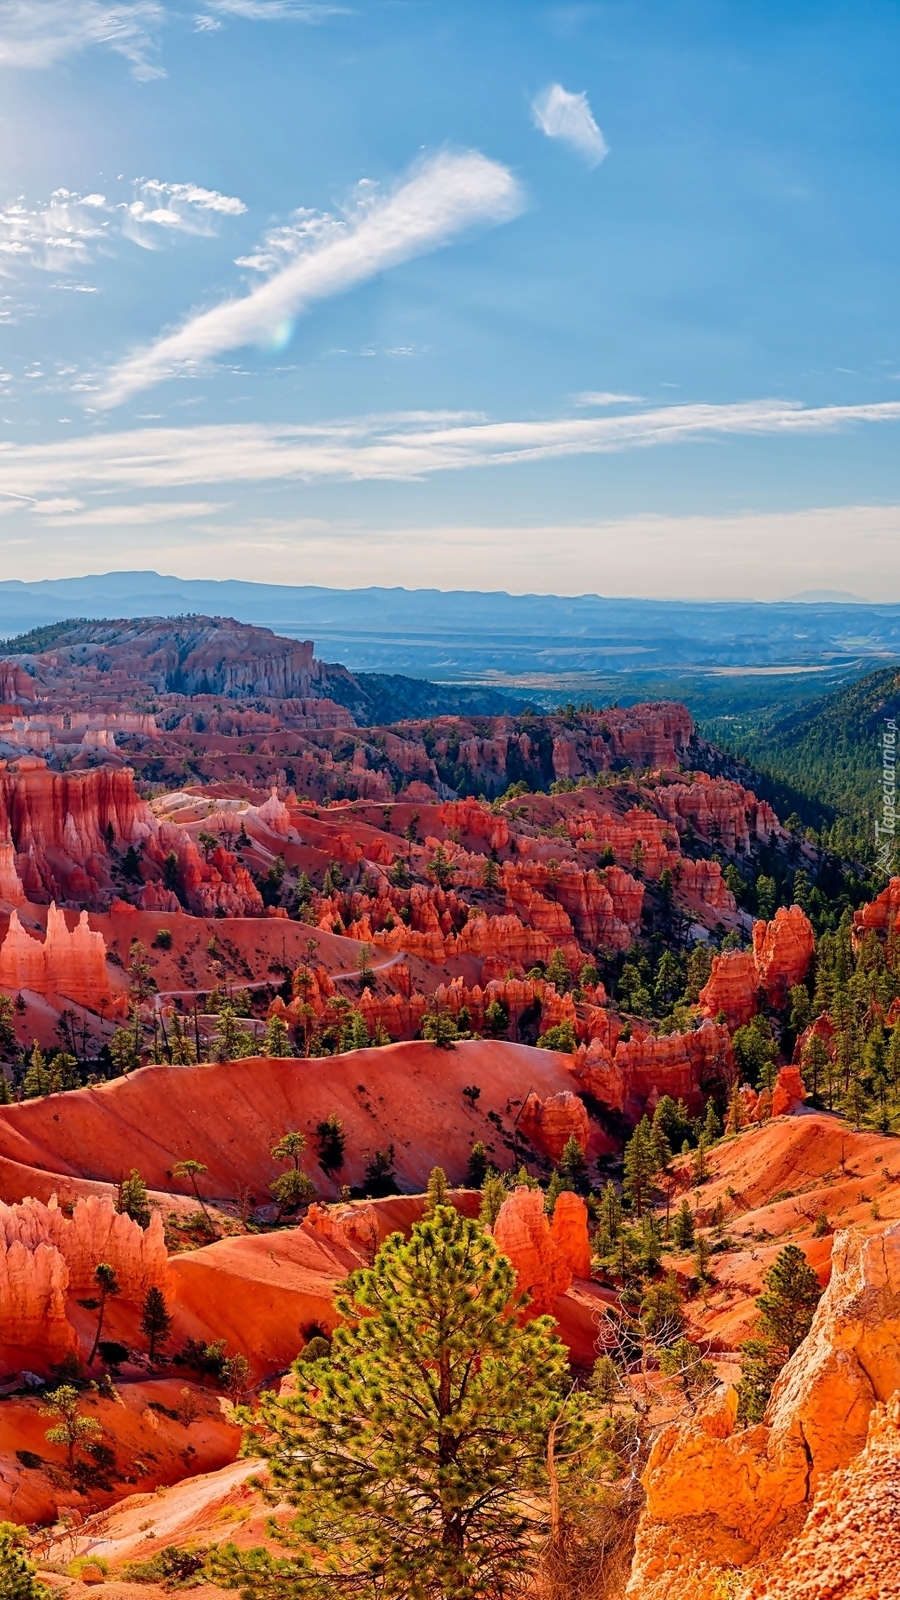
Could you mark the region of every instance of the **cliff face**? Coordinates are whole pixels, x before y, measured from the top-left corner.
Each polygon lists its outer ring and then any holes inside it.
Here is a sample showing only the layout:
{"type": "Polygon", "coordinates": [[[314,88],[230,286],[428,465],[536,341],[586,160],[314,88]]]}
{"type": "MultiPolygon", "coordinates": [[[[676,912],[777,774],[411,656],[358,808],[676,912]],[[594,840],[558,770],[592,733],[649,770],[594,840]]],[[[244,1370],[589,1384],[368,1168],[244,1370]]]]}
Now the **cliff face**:
{"type": "Polygon", "coordinates": [[[7,933],[0,948],[0,987],[17,992],[28,990],[45,995],[61,997],[97,1011],[110,1004],[113,998],[106,963],[106,947],[103,933],[90,930],[87,911],[82,911],[74,928],[70,931],[64,914],[52,903],[48,909],[46,937],[42,944],[22,927],[16,910],[12,912],[7,933]]]}
{"type": "MultiPolygon", "coordinates": [[[[665,1427],[655,1443],[644,1478],[647,1500],[638,1533],[628,1600],[706,1600],[726,1571],[749,1569],[774,1560],[804,1525],[816,1490],[836,1470],[846,1469],[863,1450],[875,1404],[890,1400],[900,1386],[900,1232],[895,1227],[866,1241],[851,1233],[835,1235],[830,1283],[817,1309],[810,1334],[781,1373],[763,1424],[737,1431],[735,1392],[719,1390],[697,1418],[665,1427]]],[[[768,1592],[762,1579],[754,1594],[768,1592]]]]}
{"type": "Polygon", "coordinates": [[[140,1306],[149,1286],[168,1287],[168,1261],[160,1215],[155,1211],[145,1232],[128,1215],[116,1213],[110,1200],[93,1197],[77,1201],[69,1218],[59,1208],[54,1197],[48,1205],[31,1199],[11,1206],[0,1203],[0,1361],[12,1372],[29,1365],[44,1371],[70,1351],[78,1351],[79,1341],[68,1311],[69,1297],[87,1296],[95,1290],[94,1270],[99,1261],[113,1266],[125,1303],[140,1306]]]}
{"type": "Polygon", "coordinates": [[[772,1006],[784,1006],[789,988],[802,982],[808,972],[814,955],[815,943],[812,926],[800,907],[795,905],[790,908],[779,908],[772,922],[757,921],[753,927],[753,948],[748,951],[726,951],[714,957],[710,978],[700,995],[700,1004],[705,1016],[714,1017],[722,1011],[733,1028],[747,1023],[759,1008],[760,990],[772,1006]]]}

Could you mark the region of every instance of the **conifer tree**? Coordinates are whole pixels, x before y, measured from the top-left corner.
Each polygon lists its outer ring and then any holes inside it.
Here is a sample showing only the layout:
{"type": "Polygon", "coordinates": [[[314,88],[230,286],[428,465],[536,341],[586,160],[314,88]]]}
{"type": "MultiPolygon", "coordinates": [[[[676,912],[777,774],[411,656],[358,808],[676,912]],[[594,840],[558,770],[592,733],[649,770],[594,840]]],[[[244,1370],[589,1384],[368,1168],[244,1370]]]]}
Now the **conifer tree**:
{"type": "Polygon", "coordinates": [[[119,1183],[116,1207],[117,1211],[128,1215],[143,1229],[148,1228],[151,1220],[151,1213],[146,1185],[140,1173],[136,1168],[132,1168],[129,1178],[123,1178],[119,1183]]]}
{"type": "Polygon", "coordinates": [[[158,1349],[167,1342],[170,1335],[173,1319],[169,1312],[162,1290],[156,1286],[151,1286],[148,1290],[143,1303],[140,1329],[148,1341],[148,1355],[150,1366],[154,1366],[158,1349]]]}
{"type": "Polygon", "coordinates": [[[431,1170],[428,1181],[426,1193],[425,1214],[430,1215],[439,1206],[447,1205],[448,1186],[447,1175],[441,1167],[436,1167],[431,1170]]]}
{"type": "Polygon", "coordinates": [[[47,1068],[45,1058],[36,1040],[32,1050],[28,1067],[23,1082],[23,1093],[25,1098],[34,1098],[47,1095],[50,1091],[50,1074],[47,1068]]]}
{"type": "Polygon", "coordinates": [[[588,1167],[582,1148],[574,1134],[569,1136],[559,1161],[559,1172],[564,1187],[580,1194],[589,1193],[590,1185],[588,1167]]]}
{"type": "Polygon", "coordinates": [[[279,1175],[270,1186],[270,1191],[278,1205],[278,1221],[285,1210],[295,1210],[315,1198],[316,1190],[311,1178],[300,1168],[300,1158],[306,1146],[306,1136],[300,1131],[287,1131],[271,1150],[272,1159],[291,1163],[288,1171],[279,1175]]]}
{"type": "Polygon", "coordinates": [[[282,1058],[291,1057],[294,1053],[290,1043],[288,1027],[280,1016],[274,1015],[268,1019],[263,1045],[263,1052],[266,1056],[274,1058],[282,1058]]]}
{"type": "Polygon", "coordinates": [[[681,1251],[692,1249],[694,1244],[694,1222],[692,1210],[686,1196],[682,1201],[678,1211],[675,1215],[672,1231],[674,1245],[681,1251]]]}
{"type": "Polygon", "coordinates": [[[482,1199],[479,1214],[479,1220],[485,1227],[492,1228],[496,1221],[503,1203],[509,1192],[506,1182],[499,1173],[488,1171],[482,1186],[482,1199]]]}
{"type": "Polygon", "coordinates": [[[88,1359],[88,1366],[92,1365],[101,1341],[107,1303],[109,1299],[118,1297],[122,1292],[113,1267],[107,1263],[98,1263],[94,1270],[94,1278],[98,1288],[98,1295],[80,1300],[79,1304],[87,1309],[97,1310],[98,1316],[94,1339],[88,1359]]]}
{"type": "Polygon", "coordinates": [[[466,1181],[468,1187],[474,1189],[481,1189],[485,1181],[488,1170],[488,1154],[486,1146],[483,1141],[479,1140],[473,1144],[468,1157],[466,1181]]]}
{"type": "Polygon", "coordinates": [[[764,1292],[756,1301],[760,1314],[753,1337],[742,1345],[741,1379],[738,1388],[738,1418],[747,1424],[762,1420],[777,1374],[808,1333],[822,1290],[817,1278],[801,1250],[790,1245],[782,1249],[763,1278],[764,1292]]]}
{"type": "Polygon", "coordinates": [[[45,1431],[45,1437],[50,1443],[63,1445],[67,1453],[67,1465],[71,1474],[75,1466],[75,1452],[80,1442],[90,1439],[95,1441],[102,1430],[100,1422],[95,1418],[83,1416],[80,1410],[80,1395],[74,1385],[65,1384],[45,1394],[45,1404],[40,1412],[41,1416],[53,1420],[53,1425],[45,1431]]]}
{"type": "Polygon", "coordinates": [[[508,1311],[515,1296],[515,1272],[478,1224],[441,1205],[414,1228],[408,1241],[394,1233],[383,1245],[372,1268],[353,1273],[337,1303],[344,1320],[334,1334],[330,1354],[312,1365],[295,1364],[296,1391],[280,1399],[268,1392],[259,1405],[260,1447],[269,1464],[273,1486],[295,1507],[288,1557],[275,1561],[266,1551],[220,1547],[213,1559],[215,1575],[253,1600],[284,1594],[328,1600],[340,1595],[378,1594],[385,1600],[493,1600],[521,1581],[535,1557],[535,1495],[543,1484],[549,1428],[559,1414],[568,1382],[566,1353],[545,1316],[521,1325],[508,1311]]]}
{"type": "Polygon", "coordinates": [[[623,1188],[633,1203],[637,1217],[641,1219],[650,1191],[653,1178],[658,1170],[659,1163],[649,1120],[645,1115],[635,1129],[626,1146],[624,1162],[625,1176],[623,1188]]]}

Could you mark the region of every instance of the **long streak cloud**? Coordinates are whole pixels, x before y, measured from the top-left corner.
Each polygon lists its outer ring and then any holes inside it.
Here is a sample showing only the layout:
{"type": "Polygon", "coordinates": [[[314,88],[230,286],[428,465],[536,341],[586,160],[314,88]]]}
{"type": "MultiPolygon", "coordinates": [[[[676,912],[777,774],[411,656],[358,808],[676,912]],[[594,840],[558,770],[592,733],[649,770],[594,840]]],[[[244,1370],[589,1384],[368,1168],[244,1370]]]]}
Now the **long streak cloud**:
{"type": "Polygon", "coordinates": [[[228,351],[273,340],[284,327],[319,301],[348,291],[392,267],[442,247],[473,226],[504,223],[523,209],[525,195],[510,170],[473,151],[459,154],[444,153],[422,164],[390,195],[370,202],[250,293],[189,317],[182,327],[132,354],[113,371],[99,396],[99,405],[111,408],[172,375],[193,368],[228,351]]]}
{"type": "Polygon", "coordinates": [[[29,499],[86,485],[104,490],[173,489],[192,485],[289,481],[415,480],[440,472],[652,447],[714,437],[815,434],[857,425],[900,421],[900,401],[810,408],[777,400],[725,405],[678,405],[613,416],[494,422],[447,415],[369,418],[309,426],[236,424],[130,430],[41,445],[0,444],[0,497],[29,499]]]}

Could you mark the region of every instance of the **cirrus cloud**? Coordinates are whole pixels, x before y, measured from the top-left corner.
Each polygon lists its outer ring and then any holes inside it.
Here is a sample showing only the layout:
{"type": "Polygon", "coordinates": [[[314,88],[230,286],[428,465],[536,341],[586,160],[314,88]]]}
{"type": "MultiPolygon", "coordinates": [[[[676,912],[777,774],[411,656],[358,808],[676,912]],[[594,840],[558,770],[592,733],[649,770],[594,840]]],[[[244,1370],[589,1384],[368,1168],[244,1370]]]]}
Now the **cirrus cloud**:
{"type": "Polygon", "coordinates": [[[350,290],[394,266],[446,246],[474,226],[501,224],[518,214],[524,206],[524,193],[510,170],[475,151],[457,154],[443,153],[421,164],[390,195],[382,196],[373,185],[363,190],[353,211],[345,218],[328,217],[295,227],[294,238],[278,241],[270,233],[259,258],[241,258],[247,264],[272,272],[267,281],[244,296],[227,300],[209,310],[195,313],[178,330],[133,353],[112,371],[95,404],[112,407],[180,372],[189,371],[225,352],[254,344],[284,347],[295,319],[322,300],[350,290]]]}
{"type": "Polygon", "coordinates": [[[726,436],[794,436],[835,432],[854,425],[900,422],[900,401],[808,408],[797,403],[764,400],[729,404],[683,404],[615,415],[492,422],[463,415],[415,413],[385,417],[365,417],[320,424],[218,424],[181,428],[133,429],[38,445],[0,443],[0,495],[24,500],[83,488],[162,491],[199,485],[303,481],[395,481],[424,479],[435,473],[652,448],[726,436]]]}
{"type": "Polygon", "coordinates": [[[532,102],[532,111],[535,124],[547,137],[563,140],[585,158],[591,167],[598,165],[608,153],[609,148],[603,135],[592,114],[586,93],[571,93],[555,82],[542,90],[532,102]]]}
{"type": "Polygon", "coordinates": [[[0,65],[32,69],[47,68],[72,55],[94,46],[107,48],[129,60],[135,78],[146,80],[166,75],[154,59],[158,46],[158,34],[164,19],[164,8],[154,0],[132,0],[128,3],[109,5],[100,0],[0,0],[0,65]]]}

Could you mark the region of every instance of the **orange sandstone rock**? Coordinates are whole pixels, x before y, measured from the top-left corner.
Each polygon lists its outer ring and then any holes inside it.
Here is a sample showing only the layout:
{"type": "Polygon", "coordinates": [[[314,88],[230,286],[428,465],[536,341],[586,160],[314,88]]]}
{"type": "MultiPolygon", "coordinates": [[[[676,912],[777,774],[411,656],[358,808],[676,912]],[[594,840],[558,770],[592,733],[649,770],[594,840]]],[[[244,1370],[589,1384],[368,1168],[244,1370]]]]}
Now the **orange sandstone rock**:
{"type": "Polygon", "coordinates": [[[789,988],[802,982],[809,970],[815,950],[815,941],[812,927],[801,907],[795,905],[788,909],[780,906],[771,922],[756,921],[753,928],[753,952],[760,986],[765,992],[771,1004],[779,1007],[784,1005],[789,988]]]}
{"type": "Polygon", "coordinates": [[[582,1150],[586,1150],[590,1135],[590,1127],[586,1108],[577,1095],[567,1089],[543,1100],[532,1091],[526,1099],[518,1122],[523,1134],[554,1161],[558,1161],[570,1137],[574,1136],[582,1150]]]}
{"type": "Polygon", "coordinates": [[[27,989],[41,994],[60,995],[96,1011],[111,1002],[112,995],[106,963],[106,944],[102,933],[91,930],[87,911],[82,911],[75,928],[70,931],[64,913],[52,903],[48,909],[46,938],[42,943],[25,931],[15,910],[11,914],[8,931],[0,949],[0,987],[16,991],[27,989]]]}
{"type": "Polygon", "coordinates": [[[569,1261],[551,1234],[551,1229],[544,1212],[544,1197],[541,1191],[518,1186],[504,1201],[494,1226],[493,1233],[498,1249],[509,1259],[516,1271],[517,1293],[529,1295],[527,1314],[532,1316],[551,1311],[557,1296],[565,1293],[572,1281],[573,1271],[569,1261]]]}
{"type": "Polygon", "coordinates": [[[715,1018],[721,1013],[731,1027],[741,1026],[750,1021],[758,1009],[759,977],[753,950],[730,950],[714,956],[709,980],[700,993],[699,999],[702,1012],[708,1017],[715,1018]]]}
{"type": "Polygon", "coordinates": [[[570,1267],[574,1278],[590,1279],[591,1274],[591,1253],[588,1229],[588,1215],[586,1205],[582,1197],[564,1190],[557,1198],[550,1227],[550,1235],[553,1242],[570,1267]]]}

